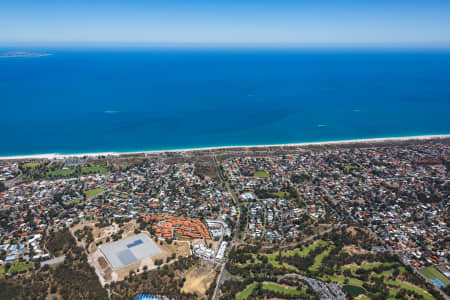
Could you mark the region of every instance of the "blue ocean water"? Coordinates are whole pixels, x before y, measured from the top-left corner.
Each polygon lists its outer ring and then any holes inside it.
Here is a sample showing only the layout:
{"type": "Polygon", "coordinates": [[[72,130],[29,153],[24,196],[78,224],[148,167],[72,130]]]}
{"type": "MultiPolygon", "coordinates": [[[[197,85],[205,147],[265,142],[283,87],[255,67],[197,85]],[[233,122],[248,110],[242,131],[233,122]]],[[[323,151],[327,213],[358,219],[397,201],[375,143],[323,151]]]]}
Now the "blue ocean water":
{"type": "Polygon", "coordinates": [[[83,49],[69,50],[58,48],[51,51],[51,57],[0,58],[0,156],[45,153],[71,153],[175,149],[212,146],[270,144],[321,141],[379,137],[390,137],[450,133],[450,50],[366,50],[200,49],[83,49]]]}

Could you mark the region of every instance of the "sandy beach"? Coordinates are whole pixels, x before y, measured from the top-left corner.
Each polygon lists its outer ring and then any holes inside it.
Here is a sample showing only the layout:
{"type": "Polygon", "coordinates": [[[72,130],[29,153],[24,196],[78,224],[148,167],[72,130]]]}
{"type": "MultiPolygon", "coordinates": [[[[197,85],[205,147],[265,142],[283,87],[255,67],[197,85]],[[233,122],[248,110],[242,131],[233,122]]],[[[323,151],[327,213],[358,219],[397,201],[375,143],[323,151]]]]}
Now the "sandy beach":
{"type": "Polygon", "coordinates": [[[53,153],[47,154],[19,155],[21,156],[1,156],[0,160],[13,160],[36,159],[47,159],[51,160],[58,159],[89,157],[93,158],[103,156],[115,156],[135,154],[156,154],[168,152],[183,152],[204,151],[228,149],[264,148],[267,147],[281,147],[285,146],[290,147],[323,146],[330,145],[350,144],[372,143],[395,142],[414,140],[426,140],[450,138],[450,134],[443,135],[428,135],[418,136],[396,137],[361,139],[344,140],[334,141],[314,142],[296,143],[278,144],[256,145],[247,145],[225,146],[181,149],[158,150],[123,152],[110,152],[88,153],[64,154],[53,153]]]}

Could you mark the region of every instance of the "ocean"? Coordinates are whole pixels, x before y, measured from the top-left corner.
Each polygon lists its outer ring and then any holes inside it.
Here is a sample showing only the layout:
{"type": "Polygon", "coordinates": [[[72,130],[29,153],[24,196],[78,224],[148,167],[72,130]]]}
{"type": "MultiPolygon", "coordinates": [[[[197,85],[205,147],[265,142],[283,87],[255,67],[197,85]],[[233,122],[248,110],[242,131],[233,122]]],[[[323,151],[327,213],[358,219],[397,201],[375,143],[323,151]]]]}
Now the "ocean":
{"type": "Polygon", "coordinates": [[[145,48],[89,49],[80,48],[72,49],[56,48],[48,51],[52,56],[16,58],[0,58],[0,156],[52,153],[120,152],[194,148],[216,146],[294,143],[385,137],[396,137],[450,133],[450,50],[294,49],[145,48]]]}

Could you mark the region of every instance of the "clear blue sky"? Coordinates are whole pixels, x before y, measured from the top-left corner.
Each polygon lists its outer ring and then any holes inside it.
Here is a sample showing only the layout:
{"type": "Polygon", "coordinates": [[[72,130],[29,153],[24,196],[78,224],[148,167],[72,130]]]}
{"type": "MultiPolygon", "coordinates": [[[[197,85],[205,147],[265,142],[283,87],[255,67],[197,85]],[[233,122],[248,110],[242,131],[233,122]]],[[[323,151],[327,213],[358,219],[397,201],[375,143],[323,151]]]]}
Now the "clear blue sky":
{"type": "Polygon", "coordinates": [[[314,44],[360,44],[370,43],[393,44],[450,44],[450,0],[440,1],[434,0],[270,0],[83,0],[3,0],[0,6],[0,44],[30,43],[227,43],[314,44]]]}

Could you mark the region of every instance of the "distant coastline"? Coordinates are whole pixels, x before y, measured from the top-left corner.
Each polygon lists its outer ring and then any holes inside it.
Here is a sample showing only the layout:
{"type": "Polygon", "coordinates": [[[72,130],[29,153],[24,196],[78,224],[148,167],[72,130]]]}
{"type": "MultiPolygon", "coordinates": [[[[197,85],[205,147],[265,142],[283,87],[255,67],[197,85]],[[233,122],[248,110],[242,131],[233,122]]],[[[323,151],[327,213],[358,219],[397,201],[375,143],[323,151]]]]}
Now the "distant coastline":
{"type": "Polygon", "coordinates": [[[90,157],[113,156],[129,155],[150,154],[172,153],[176,152],[180,153],[187,152],[203,151],[235,149],[265,148],[276,147],[297,147],[322,146],[331,146],[363,144],[367,144],[391,142],[424,141],[431,140],[450,139],[450,134],[443,134],[441,135],[425,135],[417,136],[397,137],[375,138],[331,141],[315,142],[294,143],[280,144],[254,145],[245,145],[221,146],[196,148],[176,149],[140,151],[118,152],[101,152],[85,153],[63,154],[54,153],[11,156],[0,156],[0,160],[13,160],[36,159],[64,159],[74,157],[90,157]]]}
{"type": "Polygon", "coordinates": [[[0,54],[0,58],[10,58],[29,57],[40,57],[53,55],[49,53],[44,53],[26,52],[6,52],[8,53],[4,53],[0,54]]]}

